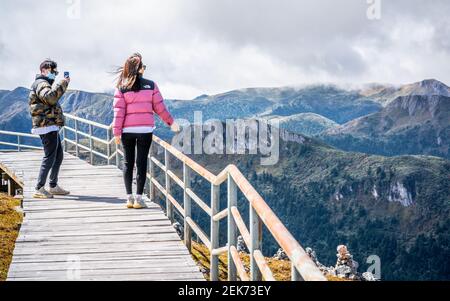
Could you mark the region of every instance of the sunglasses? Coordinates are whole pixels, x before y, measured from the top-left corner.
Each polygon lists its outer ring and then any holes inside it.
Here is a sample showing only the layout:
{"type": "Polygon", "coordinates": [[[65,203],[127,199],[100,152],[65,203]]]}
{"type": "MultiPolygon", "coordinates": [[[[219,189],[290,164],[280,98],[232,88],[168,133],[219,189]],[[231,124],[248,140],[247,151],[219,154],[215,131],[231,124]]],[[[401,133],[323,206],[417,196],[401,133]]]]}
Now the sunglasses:
{"type": "Polygon", "coordinates": [[[54,74],[56,76],[60,75],[58,74],[60,73],[56,70],[51,70],[50,72],[54,74]]]}

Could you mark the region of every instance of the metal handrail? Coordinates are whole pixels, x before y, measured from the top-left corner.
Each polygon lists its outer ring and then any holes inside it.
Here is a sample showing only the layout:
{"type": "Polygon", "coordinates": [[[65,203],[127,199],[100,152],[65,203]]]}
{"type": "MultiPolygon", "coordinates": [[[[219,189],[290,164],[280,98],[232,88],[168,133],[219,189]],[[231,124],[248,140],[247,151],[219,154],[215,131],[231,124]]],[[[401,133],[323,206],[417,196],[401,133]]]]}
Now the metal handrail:
{"type": "Polygon", "coordinates": [[[80,148],[88,152],[89,154],[89,160],[91,164],[94,164],[94,155],[102,158],[107,160],[107,164],[110,165],[111,161],[117,153],[117,148],[113,155],[111,155],[111,145],[114,139],[111,139],[112,127],[99,123],[92,121],[70,114],[64,113],[66,120],[70,120],[74,121],[74,127],[70,127],[67,122],[63,128],[62,127],[62,132],[64,144],[64,149],[68,151],[68,145],[70,144],[75,146],[75,154],[78,158],[80,155],[80,148]],[[107,155],[94,150],[94,142],[97,142],[106,146],[107,151],[107,155]],[[107,140],[94,136],[94,128],[98,128],[106,131],[107,140]],[[80,136],[88,139],[89,146],[85,146],[80,143],[80,136]],[[67,133],[68,131],[72,132],[75,136],[75,140],[67,139],[67,133]],[[86,125],[88,129],[88,133],[87,133],[80,129],[80,124],[86,125]]]}
{"type": "Polygon", "coordinates": [[[24,149],[27,149],[42,150],[42,147],[39,147],[23,143],[22,143],[21,139],[22,137],[39,139],[40,137],[37,135],[30,134],[17,132],[6,131],[0,130],[0,135],[13,136],[15,136],[17,140],[17,143],[8,142],[2,141],[0,141],[0,145],[16,147],[17,151],[21,152],[23,148],[24,149]]]}
{"type": "MultiPolygon", "coordinates": [[[[149,198],[154,201],[156,190],[160,191],[165,197],[166,207],[166,215],[174,223],[174,208],[184,220],[184,241],[190,252],[192,248],[192,236],[194,232],[210,251],[210,278],[214,281],[219,280],[219,255],[227,252],[228,260],[228,280],[232,281],[237,280],[238,276],[242,280],[275,280],[262,252],[262,226],[265,225],[276,241],[285,251],[291,262],[292,268],[292,280],[326,281],[326,279],[301,246],[250,183],[235,165],[229,165],[216,176],[205,168],[159,137],[153,135],[153,142],[164,149],[164,163],[160,162],[157,158],[149,154],[149,166],[147,174],[149,189],[149,198]],[[191,189],[192,172],[196,173],[209,182],[211,186],[210,207],[191,189]],[[211,228],[208,236],[191,217],[192,200],[210,217],[211,228]],[[237,251],[237,242],[239,232],[250,250],[250,275],[248,275],[237,251]],[[243,194],[250,204],[249,216],[249,230],[238,209],[238,200],[237,196],[238,188],[243,194]],[[219,222],[227,217],[227,231],[228,241],[226,246],[219,246],[219,222]],[[183,163],[183,175],[181,180],[171,169],[170,162],[171,155],[183,163]],[[219,205],[220,185],[227,181],[227,208],[221,211],[219,205]],[[172,182],[183,188],[183,204],[179,203],[171,194],[172,182]],[[155,177],[155,166],[164,172],[165,180],[165,186],[161,185],[155,177]]],[[[94,155],[106,159],[108,166],[115,157],[115,164],[120,168],[120,157],[125,155],[119,146],[115,146],[114,153],[111,145],[115,144],[112,132],[112,125],[108,126],[88,120],[69,114],[65,114],[66,118],[74,121],[75,125],[71,127],[67,125],[62,128],[64,146],[67,151],[68,144],[74,145],[76,157],[80,155],[80,148],[89,152],[91,164],[94,164],[94,155]],[[107,149],[107,154],[95,151],[93,145],[94,141],[106,145],[107,149]],[[106,130],[106,140],[95,136],[93,127],[106,130]],[[80,143],[80,136],[87,138],[89,142],[89,147],[80,143]],[[67,130],[75,134],[75,141],[67,138],[67,130]],[[80,123],[88,127],[89,133],[83,132],[80,128],[80,123]]],[[[22,135],[21,133],[6,132],[10,135],[22,135]]]]}
{"type": "Polygon", "coordinates": [[[88,125],[92,125],[92,126],[107,130],[108,130],[112,127],[103,124],[92,121],[70,114],[64,113],[64,116],[70,119],[75,120],[88,125]]]}

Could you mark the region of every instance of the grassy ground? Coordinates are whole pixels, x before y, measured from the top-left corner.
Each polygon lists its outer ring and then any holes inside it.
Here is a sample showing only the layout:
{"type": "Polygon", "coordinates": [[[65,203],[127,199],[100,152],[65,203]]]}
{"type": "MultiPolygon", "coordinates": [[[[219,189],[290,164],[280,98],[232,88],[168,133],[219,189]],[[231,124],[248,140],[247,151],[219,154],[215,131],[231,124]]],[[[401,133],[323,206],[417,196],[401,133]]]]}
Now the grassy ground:
{"type": "MultiPolygon", "coordinates": [[[[284,260],[278,260],[271,258],[266,258],[274,276],[277,281],[290,281],[291,277],[291,266],[290,261],[284,260]]],[[[205,245],[197,243],[193,241],[192,244],[192,255],[195,261],[205,268],[209,271],[210,267],[209,257],[210,255],[208,248],[205,245]]],[[[219,281],[227,281],[227,262],[228,262],[226,254],[222,254],[219,258],[219,281]]],[[[240,257],[245,267],[249,270],[249,255],[240,253],[240,257]]],[[[336,277],[327,276],[328,281],[345,281],[336,277]]],[[[209,274],[204,274],[205,278],[209,281],[209,274]]]]}
{"type": "Polygon", "coordinates": [[[19,226],[22,221],[22,214],[14,210],[15,207],[20,206],[20,200],[15,199],[8,196],[4,194],[0,194],[0,281],[6,280],[8,269],[11,261],[15,243],[18,234],[19,226]]]}

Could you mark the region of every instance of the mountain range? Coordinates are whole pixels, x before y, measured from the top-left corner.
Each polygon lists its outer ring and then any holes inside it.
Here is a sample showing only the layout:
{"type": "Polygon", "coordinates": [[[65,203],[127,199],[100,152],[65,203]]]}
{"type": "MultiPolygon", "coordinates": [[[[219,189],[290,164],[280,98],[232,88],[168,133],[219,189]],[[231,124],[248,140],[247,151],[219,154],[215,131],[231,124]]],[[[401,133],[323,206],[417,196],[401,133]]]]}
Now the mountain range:
{"type": "Polygon", "coordinates": [[[399,97],[409,96],[413,95],[420,96],[424,96],[439,95],[443,96],[450,97],[450,90],[448,86],[441,82],[437,80],[433,79],[429,79],[419,82],[400,86],[386,85],[382,85],[378,84],[368,85],[364,88],[360,90],[360,93],[365,96],[376,100],[385,106],[394,100],[399,97]]]}
{"type": "MultiPolygon", "coordinates": [[[[425,80],[417,83],[400,86],[373,84],[351,89],[346,89],[331,85],[314,85],[299,87],[261,88],[252,88],[236,90],[211,96],[203,95],[191,100],[167,100],[167,105],[175,117],[193,121],[195,111],[202,112],[204,121],[210,119],[218,119],[223,121],[227,119],[250,118],[279,119],[282,128],[298,133],[316,137],[336,147],[349,151],[356,151],[389,156],[408,154],[425,154],[449,158],[450,138],[449,118],[450,114],[449,107],[450,88],[437,80],[425,80]]],[[[110,94],[78,91],[70,91],[62,98],[61,103],[65,111],[103,123],[110,123],[112,119],[112,98],[110,94]]],[[[30,132],[30,122],[28,111],[27,96],[30,90],[23,88],[18,88],[12,91],[0,91],[0,129],[30,132]]],[[[169,138],[170,132],[159,120],[157,124],[161,136],[169,138]]]]}
{"type": "Polygon", "coordinates": [[[336,147],[350,151],[356,151],[389,156],[409,154],[421,154],[437,156],[450,159],[450,88],[442,83],[432,80],[428,80],[396,89],[386,88],[371,96],[380,101],[384,106],[381,111],[361,117],[336,127],[328,129],[318,135],[318,138],[336,147]]]}
{"type": "Polygon", "coordinates": [[[344,150],[365,152],[390,156],[408,154],[422,154],[438,156],[450,159],[449,145],[450,137],[450,97],[437,95],[425,96],[414,95],[410,96],[401,96],[392,101],[381,111],[349,122],[343,125],[328,129],[321,133],[318,137],[330,144],[344,150]]]}

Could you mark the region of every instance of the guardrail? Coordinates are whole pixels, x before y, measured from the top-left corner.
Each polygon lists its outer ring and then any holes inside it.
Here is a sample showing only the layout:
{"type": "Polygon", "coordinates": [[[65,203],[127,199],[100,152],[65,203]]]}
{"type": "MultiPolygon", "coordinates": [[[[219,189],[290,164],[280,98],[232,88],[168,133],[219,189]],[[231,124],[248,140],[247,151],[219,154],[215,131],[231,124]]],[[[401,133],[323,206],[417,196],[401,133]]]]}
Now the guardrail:
{"type": "Polygon", "coordinates": [[[16,143],[1,141],[0,139],[0,145],[8,146],[12,147],[16,147],[19,152],[23,149],[29,149],[40,150],[43,148],[31,145],[26,144],[22,142],[22,138],[26,137],[27,138],[39,139],[41,138],[37,135],[15,132],[8,131],[4,131],[0,130],[0,135],[2,135],[16,137],[16,143]]]}
{"type": "Polygon", "coordinates": [[[75,154],[78,158],[80,155],[80,149],[89,152],[89,160],[91,164],[94,164],[94,156],[97,156],[107,160],[107,164],[110,165],[112,159],[116,157],[116,163],[119,167],[119,162],[117,154],[118,149],[116,146],[115,152],[111,154],[112,146],[114,140],[112,137],[112,127],[85,119],[67,113],[65,114],[66,120],[66,125],[61,129],[64,143],[64,149],[67,150],[69,145],[73,145],[75,148],[75,154]],[[106,139],[99,138],[94,135],[94,129],[98,129],[106,131],[106,139]],[[94,141],[106,147],[106,155],[94,149],[94,141]],[[87,138],[89,146],[86,146],[80,143],[80,138],[87,138]],[[72,140],[67,137],[69,132],[73,133],[75,138],[72,140]],[[79,126],[82,125],[88,129],[87,133],[79,126]],[[75,123],[73,127],[67,125],[71,122],[75,123]]]}
{"type": "MultiPolygon", "coordinates": [[[[264,224],[275,240],[285,251],[291,262],[292,280],[326,281],[326,279],[304,250],[271,209],[235,165],[229,165],[216,176],[171,145],[153,134],[152,149],[156,143],[164,150],[164,163],[160,162],[150,151],[147,176],[149,185],[149,198],[154,201],[156,190],[160,191],[165,198],[166,215],[174,223],[174,209],[178,212],[183,219],[184,225],[184,242],[190,252],[192,248],[192,237],[194,232],[210,251],[210,278],[213,282],[219,279],[219,255],[227,252],[228,260],[228,281],[234,281],[238,279],[255,281],[264,280],[271,281],[276,280],[262,252],[262,229],[264,224]],[[191,189],[192,173],[196,173],[209,182],[211,189],[210,206],[191,189]],[[208,236],[191,217],[192,200],[210,217],[210,232],[208,236]],[[237,241],[239,232],[250,251],[250,273],[248,274],[237,250],[237,241]],[[238,208],[238,189],[242,192],[249,204],[249,228],[245,223],[238,208]],[[224,247],[219,245],[219,222],[227,218],[227,243],[224,247]],[[220,210],[220,185],[227,182],[227,208],[220,210]],[[171,157],[177,158],[183,165],[182,179],[171,170],[171,157]],[[181,204],[172,196],[171,190],[174,183],[183,189],[183,199],[181,204]],[[156,168],[162,171],[165,177],[164,187],[155,176],[156,168]]],[[[65,113],[66,119],[74,121],[74,127],[66,125],[62,130],[64,146],[67,151],[69,143],[75,147],[75,155],[80,156],[80,149],[88,151],[90,163],[94,164],[94,156],[98,156],[106,160],[109,165],[114,158],[116,166],[120,167],[120,157],[124,155],[122,150],[117,146],[113,147],[112,127],[94,122],[65,113]],[[94,135],[94,128],[106,130],[106,139],[99,138],[94,135]],[[106,155],[94,149],[94,141],[106,146],[106,155]],[[86,138],[89,146],[81,145],[80,137],[86,138]],[[76,135],[74,140],[67,138],[68,131],[76,135]],[[81,130],[80,125],[88,131],[81,130]]]]}

